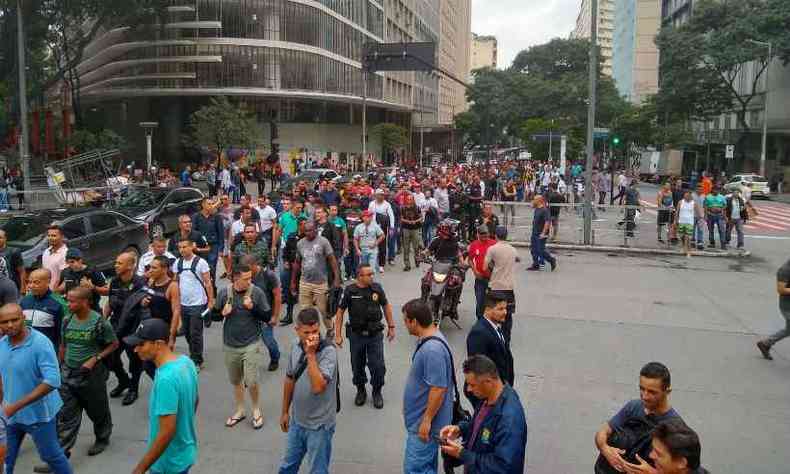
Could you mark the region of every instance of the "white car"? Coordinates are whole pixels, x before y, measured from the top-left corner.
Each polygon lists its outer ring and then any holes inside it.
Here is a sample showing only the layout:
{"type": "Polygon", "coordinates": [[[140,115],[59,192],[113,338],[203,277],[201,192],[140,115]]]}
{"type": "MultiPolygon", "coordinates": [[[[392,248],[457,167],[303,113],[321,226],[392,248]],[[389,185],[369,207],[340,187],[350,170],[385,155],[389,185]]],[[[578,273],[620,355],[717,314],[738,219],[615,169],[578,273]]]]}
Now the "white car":
{"type": "Polygon", "coordinates": [[[730,193],[734,189],[742,185],[749,187],[752,197],[758,197],[768,198],[770,195],[770,190],[768,180],[762,176],[754,174],[739,174],[733,176],[731,180],[726,184],[724,186],[725,193],[730,193]]]}

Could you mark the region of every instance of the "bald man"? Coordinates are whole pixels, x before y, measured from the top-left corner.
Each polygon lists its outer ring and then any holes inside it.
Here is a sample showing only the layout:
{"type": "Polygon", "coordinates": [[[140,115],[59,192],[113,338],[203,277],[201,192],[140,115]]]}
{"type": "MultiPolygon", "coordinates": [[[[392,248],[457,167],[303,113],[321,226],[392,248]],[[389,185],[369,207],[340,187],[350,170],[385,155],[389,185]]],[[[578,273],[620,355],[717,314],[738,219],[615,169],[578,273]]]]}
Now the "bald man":
{"type": "Polygon", "coordinates": [[[539,271],[546,261],[550,263],[552,272],[556,269],[557,265],[556,259],[549,253],[546,247],[546,242],[550,234],[551,228],[551,217],[543,196],[536,196],[533,201],[534,214],[533,221],[531,241],[531,252],[533,260],[533,265],[526,270],[532,271],[539,271]]]}
{"type": "Polygon", "coordinates": [[[110,393],[110,398],[119,398],[128,390],[122,402],[123,405],[129,405],[137,401],[139,381],[143,370],[142,362],[133,349],[123,343],[122,338],[129,334],[118,333],[120,321],[124,310],[130,311],[130,308],[125,308],[126,300],[146,286],[146,278],[136,275],[137,262],[136,255],[129,253],[121,253],[116,258],[114,266],[115,276],[111,279],[109,287],[109,296],[102,313],[110,320],[120,344],[119,350],[114,351],[109,358],[110,369],[118,379],[118,384],[110,393]],[[129,361],[129,374],[125,370],[121,356],[121,352],[125,352],[129,361]]]}
{"type": "Polygon", "coordinates": [[[48,337],[52,342],[54,347],[59,347],[60,343],[61,328],[64,315],[64,308],[53,295],[51,288],[51,274],[49,270],[43,268],[32,271],[28,278],[28,294],[24,296],[20,302],[27,325],[39,331],[48,337]]]}

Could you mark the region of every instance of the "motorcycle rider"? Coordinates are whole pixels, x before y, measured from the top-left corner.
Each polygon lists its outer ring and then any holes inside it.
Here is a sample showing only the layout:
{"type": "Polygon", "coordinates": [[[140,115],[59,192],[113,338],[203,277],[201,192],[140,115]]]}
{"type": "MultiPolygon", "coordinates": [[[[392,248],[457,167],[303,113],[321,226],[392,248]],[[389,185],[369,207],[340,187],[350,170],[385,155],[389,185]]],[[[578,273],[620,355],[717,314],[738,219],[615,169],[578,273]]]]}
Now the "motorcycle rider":
{"type": "Polygon", "coordinates": [[[430,244],[428,248],[423,251],[423,255],[431,256],[438,261],[451,261],[455,263],[460,263],[464,260],[462,247],[459,243],[458,235],[453,229],[453,224],[447,220],[440,223],[437,229],[437,235],[430,244]]]}

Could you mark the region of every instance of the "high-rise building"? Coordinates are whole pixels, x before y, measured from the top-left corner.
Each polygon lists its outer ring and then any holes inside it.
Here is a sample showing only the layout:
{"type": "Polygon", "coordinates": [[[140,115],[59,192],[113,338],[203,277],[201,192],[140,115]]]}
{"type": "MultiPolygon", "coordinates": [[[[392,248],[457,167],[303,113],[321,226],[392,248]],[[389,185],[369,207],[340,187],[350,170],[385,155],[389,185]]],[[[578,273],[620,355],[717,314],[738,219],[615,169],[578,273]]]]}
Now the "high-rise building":
{"type": "Polygon", "coordinates": [[[693,10],[693,0],[661,0],[661,6],[662,24],[664,25],[679,26],[686,22],[691,15],[693,10]]]}
{"type": "MultiPolygon", "coordinates": [[[[471,0],[442,0],[440,25],[441,31],[441,39],[439,45],[439,66],[459,80],[467,81],[470,70],[471,22],[471,0]]],[[[466,87],[447,77],[440,75],[439,120],[439,125],[447,125],[451,124],[455,115],[465,111],[467,107],[466,98],[466,87]]]]}
{"type": "Polygon", "coordinates": [[[471,42],[471,46],[470,71],[486,67],[493,68],[497,68],[498,64],[498,43],[496,37],[492,36],[482,36],[472,33],[471,42]]]}
{"type": "MultiPolygon", "coordinates": [[[[615,0],[598,0],[597,29],[598,43],[603,62],[602,72],[608,76],[612,76],[612,50],[614,29],[615,11],[614,13],[615,0]]],[[[590,38],[592,33],[592,5],[591,0],[582,0],[581,5],[574,30],[571,33],[571,38],[590,38]]]]}
{"type": "Polygon", "coordinates": [[[658,50],[653,40],[661,27],[661,9],[660,0],[616,0],[615,24],[612,54],[612,74],[619,92],[628,100],[635,104],[639,104],[649,95],[658,92],[658,50]]]}
{"type": "MultiPolygon", "coordinates": [[[[255,112],[260,123],[277,122],[281,152],[300,150],[319,156],[359,154],[362,150],[362,110],[363,94],[362,49],[366,42],[441,41],[441,0],[245,0],[232,2],[221,0],[172,0],[167,19],[161,27],[136,29],[123,24],[103,32],[86,48],[83,61],[77,68],[83,107],[87,109],[86,122],[106,123],[130,139],[136,153],[143,155],[144,137],[139,122],[155,120],[160,124],[154,135],[155,160],[172,161],[181,155],[181,137],[187,130],[189,115],[217,95],[233,96],[255,112]]],[[[370,73],[367,80],[367,119],[369,127],[384,122],[393,122],[409,128],[416,116],[422,124],[439,122],[439,75],[414,72],[370,73]]],[[[370,135],[369,153],[381,153],[374,136],[370,135]]],[[[264,127],[263,141],[268,143],[270,127],[264,127]]],[[[463,20],[465,12],[454,17],[463,20]]]]}

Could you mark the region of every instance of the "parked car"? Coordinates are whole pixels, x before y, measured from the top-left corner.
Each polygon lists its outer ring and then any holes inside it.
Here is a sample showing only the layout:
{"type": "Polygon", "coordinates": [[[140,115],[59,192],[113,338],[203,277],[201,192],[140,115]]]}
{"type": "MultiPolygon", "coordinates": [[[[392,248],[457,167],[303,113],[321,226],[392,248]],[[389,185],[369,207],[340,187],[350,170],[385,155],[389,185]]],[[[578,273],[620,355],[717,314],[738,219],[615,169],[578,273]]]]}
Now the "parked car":
{"type": "Polygon", "coordinates": [[[335,181],[341,177],[338,173],[331,169],[317,168],[313,168],[304,170],[295,177],[300,178],[304,178],[305,180],[309,180],[314,183],[321,180],[331,180],[335,181]]]}
{"type": "Polygon", "coordinates": [[[71,248],[78,248],[83,254],[86,262],[99,271],[112,270],[116,256],[123,251],[133,251],[139,255],[148,249],[149,241],[145,223],[139,221],[112,210],[88,208],[73,208],[47,210],[15,215],[2,224],[2,228],[6,233],[8,240],[8,246],[20,249],[26,268],[34,268],[40,265],[41,256],[48,245],[46,234],[49,226],[58,225],[63,231],[67,244],[71,248]]]}
{"type": "Polygon", "coordinates": [[[730,181],[724,185],[725,194],[726,193],[732,192],[733,189],[739,186],[743,183],[751,189],[752,197],[758,197],[769,198],[771,193],[768,180],[762,176],[754,174],[737,174],[739,175],[734,175],[730,181]]]}
{"type": "Polygon", "coordinates": [[[168,236],[176,232],[178,228],[178,217],[184,214],[192,215],[200,210],[200,202],[205,196],[203,192],[196,188],[190,187],[166,188],[133,187],[111,208],[128,216],[146,223],[151,238],[168,236]]]}

